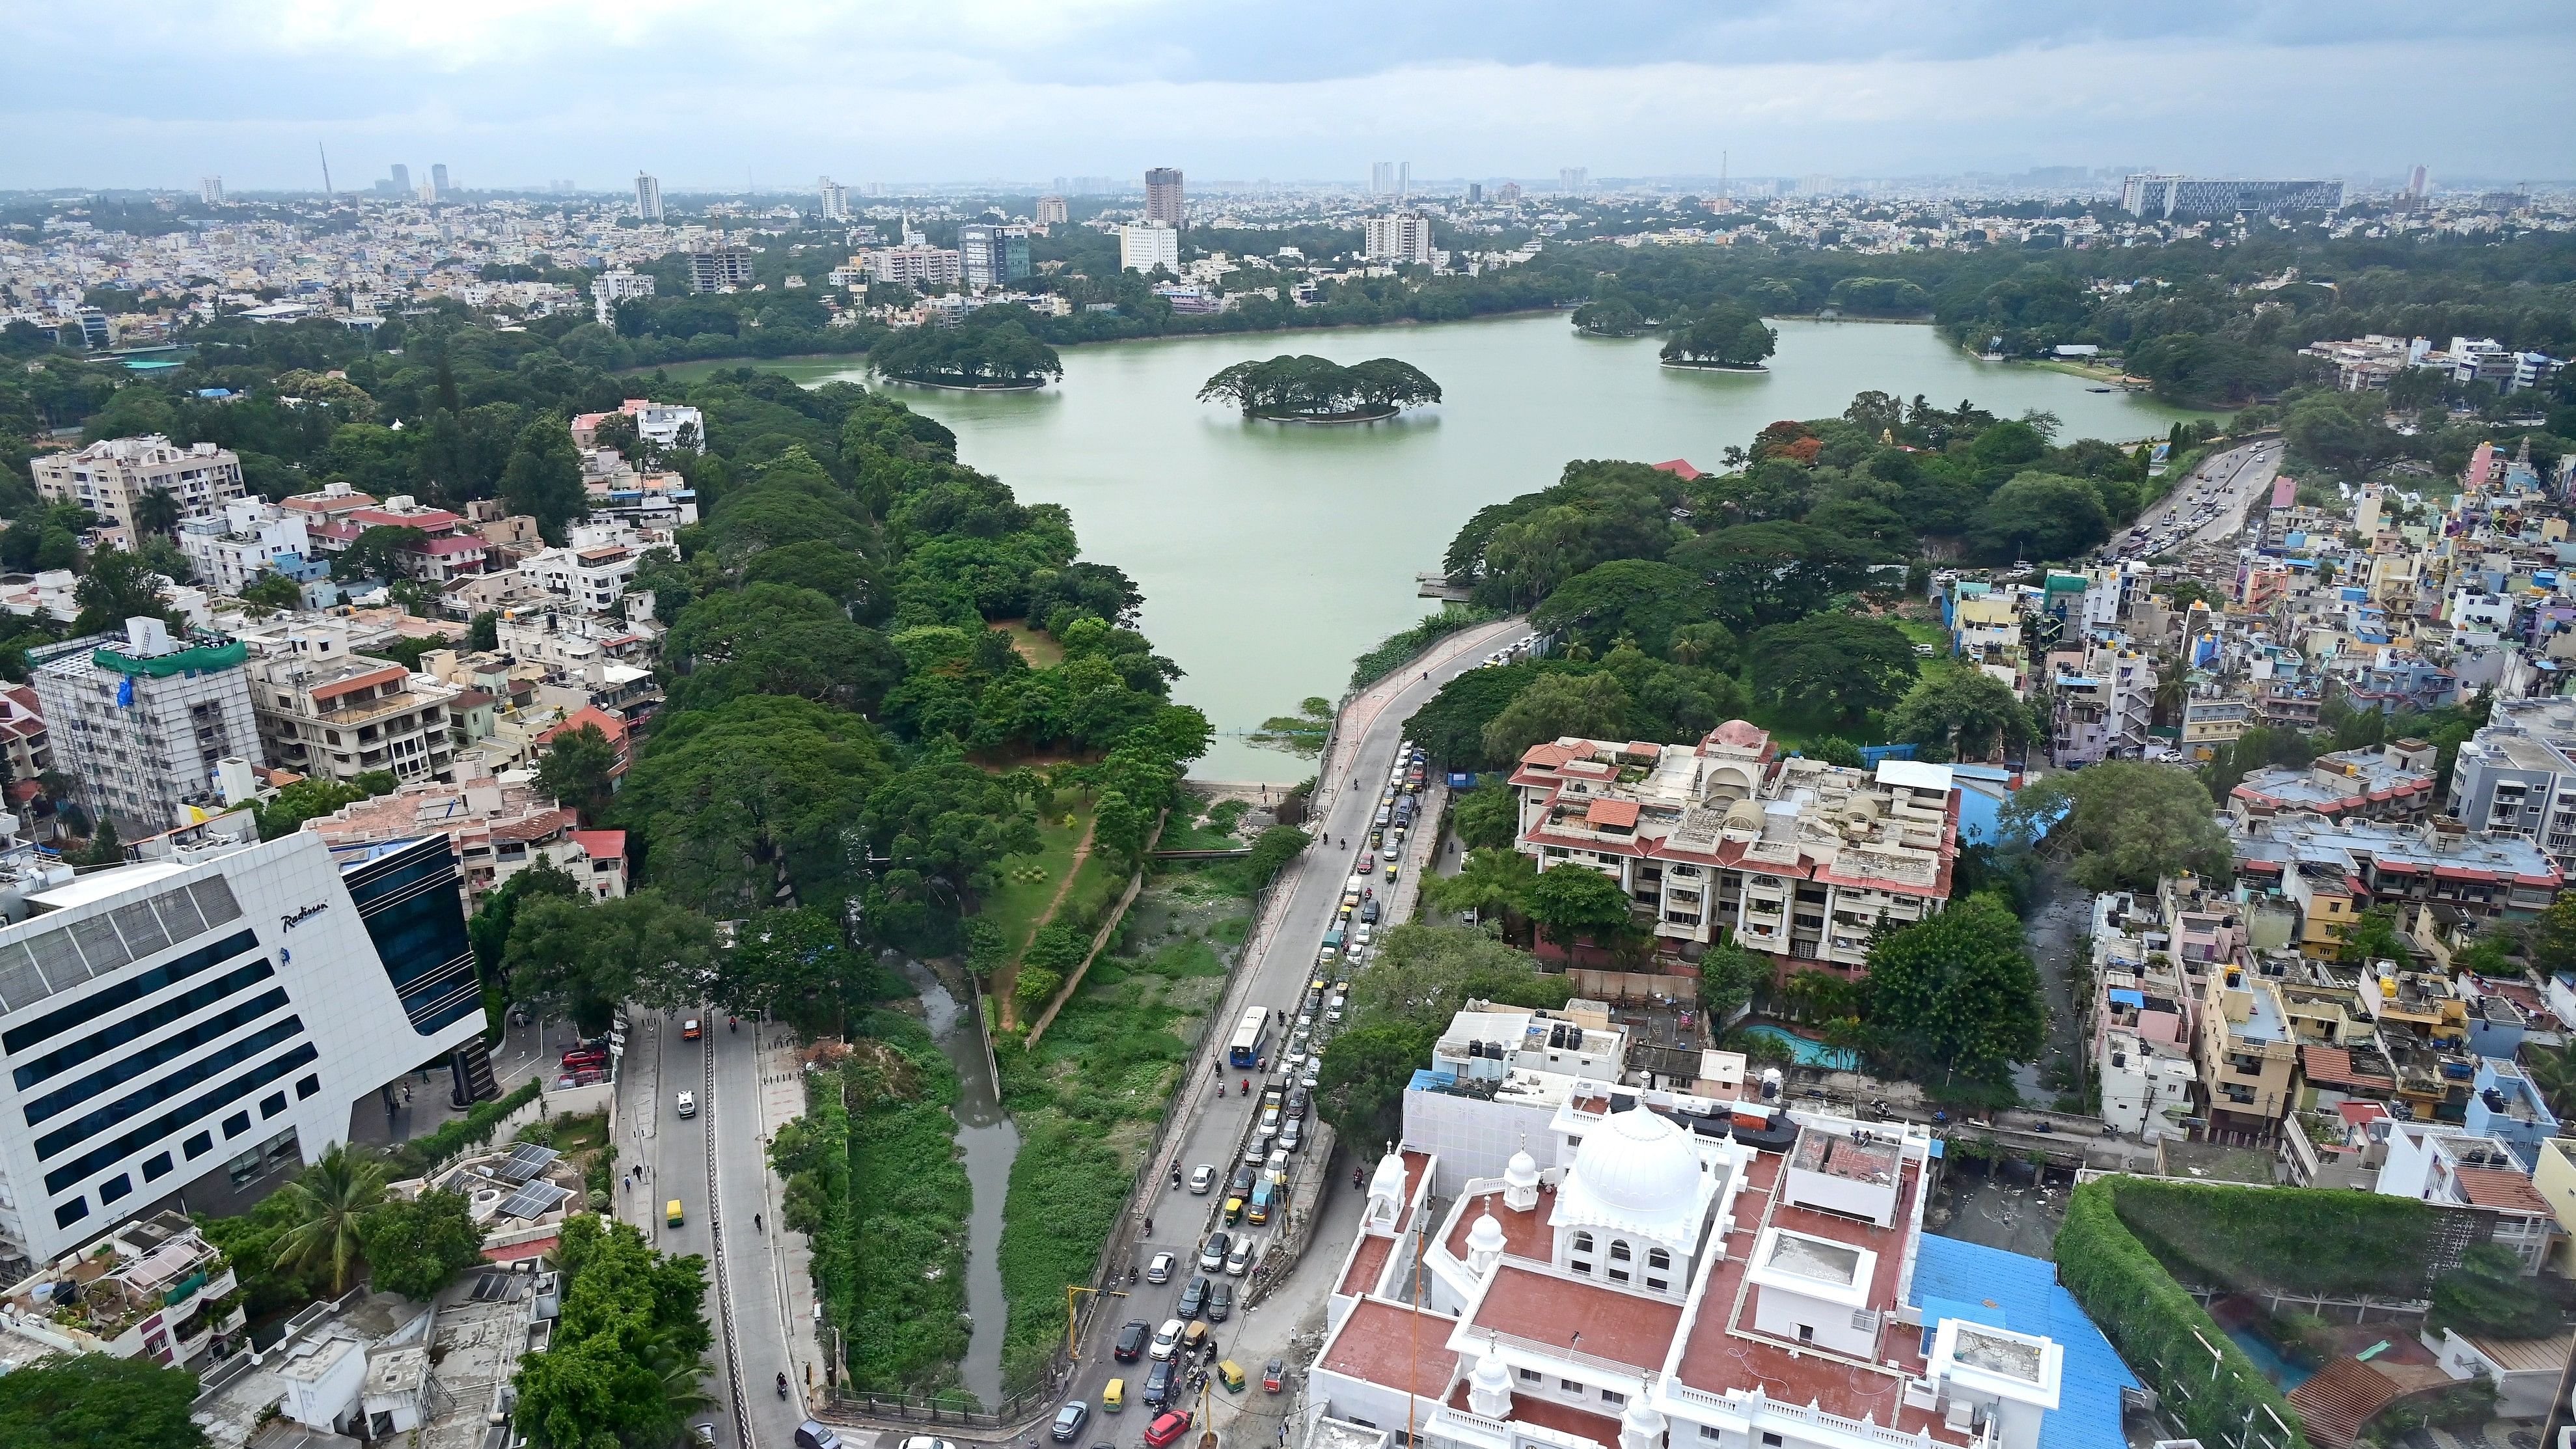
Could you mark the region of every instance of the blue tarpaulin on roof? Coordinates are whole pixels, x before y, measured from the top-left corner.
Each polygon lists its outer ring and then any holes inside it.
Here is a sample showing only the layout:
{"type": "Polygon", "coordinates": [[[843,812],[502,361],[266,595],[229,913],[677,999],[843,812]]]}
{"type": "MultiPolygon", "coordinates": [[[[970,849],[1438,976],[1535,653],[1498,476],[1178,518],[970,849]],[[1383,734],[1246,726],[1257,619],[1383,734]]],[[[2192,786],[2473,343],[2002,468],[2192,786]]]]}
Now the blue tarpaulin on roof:
{"type": "Polygon", "coordinates": [[[2112,988],[2107,993],[2108,999],[2113,1003],[2143,1009],[2145,1003],[2142,991],[2130,988],[2112,988]]]}
{"type": "Polygon", "coordinates": [[[2056,1283],[2051,1262],[1928,1233],[1921,1238],[1911,1287],[1913,1303],[1923,1309],[1927,1327],[1937,1326],[1936,1305],[1949,1301],[1969,1305],[1976,1320],[2052,1339],[2064,1350],[2060,1407],[2045,1417],[2038,1449],[2127,1449],[2122,1427],[2120,1392],[2139,1383],[2066,1289],[2056,1283]]]}

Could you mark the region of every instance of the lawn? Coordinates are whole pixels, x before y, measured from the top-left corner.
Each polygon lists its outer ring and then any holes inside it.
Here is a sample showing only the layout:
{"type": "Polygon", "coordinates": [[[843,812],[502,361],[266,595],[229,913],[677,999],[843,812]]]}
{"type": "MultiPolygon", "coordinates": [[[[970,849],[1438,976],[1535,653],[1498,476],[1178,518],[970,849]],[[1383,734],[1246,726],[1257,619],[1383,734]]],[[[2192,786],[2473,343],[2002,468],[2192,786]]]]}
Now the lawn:
{"type": "Polygon", "coordinates": [[[1013,857],[1002,870],[1002,884],[984,900],[981,913],[1004,932],[1005,960],[1014,960],[1024,950],[1074,864],[1074,851],[1092,822],[1089,806],[1086,800],[1076,805],[1061,821],[1040,823],[1041,849],[1035,856],[1013,857]]]}
{"type": "Polygon", "coordinates": [[[1899,618],[1894,621],[1911,642],[1918,645],[1932,645],[1936,652],[1931,658],[1918,659],[1918,678],[1925,680],[1937,680],[1958,668],[1957,657],[1951,651],[1951,643],[1949,633],[1936,621],[1905,618],[1899,618]]]}
{"type": "Polygon", "coordinates": [[[1001,621],[991,625],[1009,636],[1015,648],[1032,669],[1049,669],[1061,664],[1064,656],[1062,647],[1054,638],[1019,621],[1001,621]]]}

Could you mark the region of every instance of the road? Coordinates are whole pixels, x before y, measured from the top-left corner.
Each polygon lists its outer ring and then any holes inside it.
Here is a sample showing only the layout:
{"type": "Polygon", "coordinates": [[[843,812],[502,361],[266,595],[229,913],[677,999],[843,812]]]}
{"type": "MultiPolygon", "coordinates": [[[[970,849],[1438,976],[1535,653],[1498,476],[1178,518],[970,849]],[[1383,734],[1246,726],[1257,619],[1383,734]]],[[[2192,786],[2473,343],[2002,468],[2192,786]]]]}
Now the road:
{"type": "Polygon", "coordinates": [[[2209,457],[2163,499],[2143,512],[2131,529],[2114,539],[2108,550],[2113,556],[2150,558],[2200,545],[2221,543],[2236,535],[2249,511],[2270,487],[2279,465],[2282,445],[2276,440],[2244,445],[2209,457]]]}
{"type": "MultiPolygon", "coordinates": [[[[1451,637],[1437,663],[1417,667],[1353,701],[1344,714],[1346,733],[1317,789],[1327,792],[1317,844],[1283,874],[1284,901],[1276,907],[1275,928],[1225,1000],[1213,1040],[1221,1046],[1246,1008],[1257,1005],[1294,1012],[1356,854],[1364,847],[1381,785],[1393,764],[1404,721],[1445,683],[1527,629],[1515,618],[1451,637]]],[[[1177,1314],[1177,1302],[1222,1201],[1222,1190],[1258,1099],[1248,1100],[1234,1087],[1258,1072],[1228,1069],[1223,1076],[1228,1095],[1217,1098],[1212,1062],[1189,1074],[1172,1109],[1186,1115],[1173,1160],[1184,1170],[1204,1162],[1219,1167],[1219,1190],[1204,1197],[1166,1188],[1144,1201],[1157,1231],[1148,1239],[1131,1220],[1118,1229],[1128,1260],[1144,1266],[1159,1251],[1183,1255],[1184,1266],[1167,1286],[1142,1285],[1098,1315],[1065,1396],[1089,1404],[1094,1412],[1080,1443],[1135,1439],[1151,1417],[1139,1397],[1150,1362],[1115,1364],[1110,1351],[1120,1324],[1132,1319],[1156,1325],[1177,1314]],[[1111,1376],[1128,1379],[1129,1407],[1115,1419],[1099,1413],[1100,1390],[1111,1376]]],[[[1340,1260],[1342,1244],[1317,1235],[1296,1273],[1329,1273],[1340,1260]]],[[[1250,1326],[1239,1308],[1236,1317],[1215,1328],[1223,1357],[1250,1326]]],[[[1352,1144],[1358,1159],[1373,1163],[1379,1144],[1352,1144]]],[[[1258,1405],[1264,1398],[1255,1384],[1241,1402],[1258,1405]]],[[[1258,1378],[1263,1359],[1244,1361],[1245,1372],[1258,1378]]],[[[1268,1047],[1275,1056],[1281,1038],[1274,1032],[1268,1047]]]]}
{"type": "Polygon", "coordinates": [[[645,1163],[644,1181],[618,1188],[621,1218],[642,1224],[656,1249],[706,1257],[710,1281],[707,1311],[716,1336],[706,1388],[717,1400],[716,1410],[694,1418],[715,1425],[718,1444],[731,1449],[768,1449],[789,1444],[804,1415],[799,1395],[779,1400],[773,1384],[782,1370],[801,1386],[804,1366],[792,1362],[781,1305],[779,1271],[771,1252],[778,1226],[765,1220],[766,1160],[758,1103],[758,1033],[751,1022],[729,1031],[721,1013],[701,1015],[707,1029],[701,1041],[684,1040],[681,1016],[660,1017],[636,1012],[620,1087],[626,1139],[620,1160],[645,1163]],[[682,1090],[695,1094],[698,1114],[685,1120],[676,1114],[676,1097],[682,1090]],[[683,1204],[684,1225],[666,1226],[664,1204],[676,1197],[683,1204]]]}

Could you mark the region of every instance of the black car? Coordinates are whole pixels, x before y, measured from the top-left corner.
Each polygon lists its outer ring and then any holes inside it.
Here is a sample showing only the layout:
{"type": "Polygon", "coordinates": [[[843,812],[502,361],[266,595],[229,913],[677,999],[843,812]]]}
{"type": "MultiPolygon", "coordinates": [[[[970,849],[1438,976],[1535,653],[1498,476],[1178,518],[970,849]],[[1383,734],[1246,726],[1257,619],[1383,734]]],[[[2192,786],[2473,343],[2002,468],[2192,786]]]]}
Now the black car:
{"type": "Polygon", "coordinates": [[[1248,1197],[1256,1183],[1256,1170],[1254,1166],[1248,1164],[1237,1167],[1230,1182],[1229,1195],[1235,1197],[1248,1197]]]}
{"type": "Polygon", "coordinates": [[[1169,1361],[1155,1363],[1148,1375],[1143,1390],[1143,1400],[1150,1406],[1159,1408],[1169,1401],[1175,1378],[1175,1364],[1169,1361]]]}
{"type": "Polygon", "coordinates": [[[1051,1424],[1050,1438],[1059,1443],[1070,1443],[1079,1437],[1088,1419],[1089,1407],[1086,1402],[1077,1400],[1064,1404],[1051,1424]]]}
{"type": "Polygon", "coordinates": [[[1292,1119],[1303,1119],[1309,1110],[1310,1099],[1308,1091],[1304,1087],[1300,1086],[1290,1089],[1286,1099],[1286,1115],[1292,1119]]]}
{"type": "Polygon", "coordinates": [[[1359,914],[1360,920],[1364,923],[1374,924],[1380,918],[1380,902],[1373,898],[1363,902],[1359,914]]]}
{"type": "Polygon", "coordinates": [[[1140,1358],[1151,1335],[1151,1327],[1143,1321],[1129,1321],[1121,1329],[1113,1350],[1113,1357],[1120,1362],[1134,1362],[1140,1358]]]}
{"type": "Polygon", "coordinates": [[[1211,1285],[1209,1278],[1203,1275],[1193,1277],[1180,1297],[1176,1315],[1185,1320],[1197,1318],[1204,1308],[1211,1285]]]}
{"type": "Polygon", "coordinates": [[[1211,1286],[1204,1310],[1204,1316],[1209,1323],[1221,1323],[1230,1317],[1234,1299],[1234,1291],[1231,1282],[1217,1281],[1211,1286]]]}

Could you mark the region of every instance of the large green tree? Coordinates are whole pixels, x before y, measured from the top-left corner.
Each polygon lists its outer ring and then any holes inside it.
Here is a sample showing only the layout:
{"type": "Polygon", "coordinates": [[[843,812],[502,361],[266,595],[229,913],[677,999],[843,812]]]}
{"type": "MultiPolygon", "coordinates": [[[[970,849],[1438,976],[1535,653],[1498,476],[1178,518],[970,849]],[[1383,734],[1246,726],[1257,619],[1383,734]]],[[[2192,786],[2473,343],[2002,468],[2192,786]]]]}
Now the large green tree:
{"type": "Polygon", "coordinates": [[[1627,559],[1600,564],[1561,583],[1530,615],[1533,628],[1568,641],[1579,641],[1595,653],[1606,652],[1618,639],[1629,638],[1649,654],[1664,654],[1676,629],[1710,619],[1712,599],[1699,580],[1681,568],[1651,560],[1627,559]]]}
{"type": "Polygon", "coordinates": [[[532,896],[517,902],[504,955],[512,1000],[547,1003],[593,1030],[605,1028],[620,1002],[631,1000],[672,1010],[703,998],[705,983],[714,973],[717,949],[713,925],[703,915],[680,908],[659,891],[650,888],[595,903],[585,894],[532,896]]]}
{"type": "Polygon", "coordinates": [[[2216,808],[2207,792],[2192,774],[2169,766],[2138,761],[2109,761],[2078,771],[2051,776],[2017,793],[2006,813],[2007,824],[2024,839],[2045,837],[2051,849],[2072,859],[2071,874],[2088,891],[2153,890],[2163,877],[2191,871],[2207,878],[2224,877],[2233,858],[2228,836],[2214,818],[2216,808]]]}
{"type": "Polygon", "coordinates": [[[1541,873],[1529,889],[1527,912],[1551,940],[1568,947],[1587,935],[1600,945],[1633,929],[1632,901],[1609,875],[1579,866],[1562,864],[1541,873]]]}
{"type": "Polygon", "coordinates": [[[852,622],[842,604],[814,589],[762,583],[700,597],[681,612],[665,643],[671,659],[685,674],[673,696],[681,708],[702,708],[747,695],[791,695],[871,711],[905,671],[902,657],[879,631],[852,622]]]}
{"type": "Polygon", "coordinates": [[[972,764],[953,748],[934,749],[872,790],[857,822],[872,851],[891,872],[909,872],[961,914],[972,909],[975,899],[997,883],[1000,864],[1010,856],[1033,854],[1042,846],[1025,780],[995,775],[972,764]]]}
{"type": "Polygon", "coordinates": [[[1800,718],[1839,727],[1858,725],[1871,714],[1896,704],[1914,680],[1917,665],[1910,640],[1892,623],[1837,610],[1763,628],[1749,640],[1747,654],[1755,695],[1761,702],[1800,718]]]}
{"type": "Polygon", "coordinates": [[[1678,544],[1666,556],[1668,562],[1706,584],[1711,611],[1736,630],[1754,630],[1821,611],[1833,596],[1855,590],[1867,579],[1874,552],[1863,544],[1810,523],[1771,521],[1732,526],[1678,544]]]}
{"type": "Polygon", "coordinates": [[[580,459],[565,422],[541,418],[526,425],[518,436],[500,480],[500,498],[511,511],[533,517],[545,542],[560,546],[565,540],[567,524],[587,513],[587,498],[582,479],[580,459]]]}
{"type": "Polygon", "coordinates": [[[2030,734],[2030,713],[2006,684],[1975,669],[1959,668],[1919,681],[1894,710],[1889,722],[1896,739],[1932,747],[1955,759],[1981,762],[1999,748],[2022,745],[2030,734]]]}
{"type": "Polygon", "coordinates": [[[1569,736],[1624,740],[1629,697],[1615,675],[1604,672],[1585,675],[1551,674],[1536,678],[1482,729],[1484,757],[1500,769],[1517,760],[1531,746],[1569,736]]]}
{"type": "Polygon", "coordinates": [[[360,1233],[374,1288],[425,1303],[466,1268],[480,1262],[485,1232],[472,1218],[470,1201],[461,1193],[429,1190],[416,1199],[388,1201],[361,1219],[360,1233]]]}
{"type": "Polygon", "coordinates": [[[541,1449],[619,1449],[677,1441],[688,1415],[704,1403],[698,1384],[713,1337],[704,1314],[706,1266],[698,1256],[672,1257],[652,1252],[634,1226],[583,1214],[566,1222],[557,1256],[568,1277],[555,1339],[547,1352],[524,1357],[512,1380],[519,1396],[515,1427],[541,1449]]]}
{"type": "Polygon", "coordinates": [[[751,695],[710,709],[677,712],[663,720],[637,760],[621,795],[621,813],[643,826],[652,844],[647,871],[682,903],[721,917],[737,917],[770,904],[838,899],[855,885],[855,868],[846,830],[885,768],[882,746],[868,723],[810,700],[751,695]]]}
{"type": "Polygon", "coordinates": [[[1870,950],[1866,1019],[1871,1033],[1914,1072],[1983,1081],[2001,1080],[2013,1063],[2036,1060],[2044,1044],[2045,1012],[2037,972],[2024,946],[2021,923],[1998,897],[1982,894],[1952,904],[1941,913],[1883,936],[1870,950]]]}
{"type": "Polygon", "coordinates": [[[0,1377],[0,1443],[15,1449],[206,1449],[211,1441],[189,1415],[199,1387],[197,1375],[143,1358],[122,1358],[103,1353],[76,1353],[19,1365],[0,1377]]]}
{"type": "Polygon", "coordinates": [[[2077,557],[2110,537],[2111,524],[2099,491],[2088,481],[2039,472],[2022,472],[1998,489],[1977,512],[1971,528],[1971,542],[1982,556],[2000,562],[2016,559],[2065,560],[2077,557]]]}
{"type": "Polygon", "coordinates": [[[585,722],[578,730],[557,732],[540,761],[538,779],[541,788],[561,805],[575,810],[584,821],[596,820],[609,802],[619,761],[616,749],[596,724],[585,722]]]}

